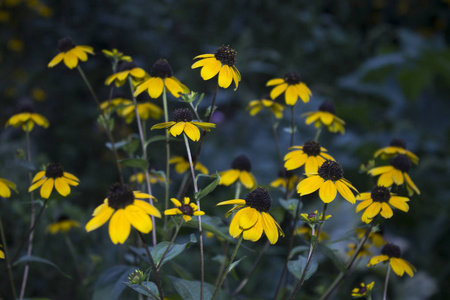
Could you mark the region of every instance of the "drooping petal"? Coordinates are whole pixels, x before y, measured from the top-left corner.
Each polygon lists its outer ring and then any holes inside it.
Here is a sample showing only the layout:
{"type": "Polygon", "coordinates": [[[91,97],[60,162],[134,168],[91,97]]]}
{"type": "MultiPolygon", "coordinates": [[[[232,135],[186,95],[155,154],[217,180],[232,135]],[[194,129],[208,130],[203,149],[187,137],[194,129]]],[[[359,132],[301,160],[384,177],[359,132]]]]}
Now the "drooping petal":
{"type": "Polygon", "coordinates": [[[220,178],[220,182],[219,184],[223,185],[228,186],[234,183],[239,177],[241,172],[239,170],[235,169],[229,169],[231,170],[224,171],[220,173],[219,172],[220,178]]]}
{"type": "Polygon", "coordinates": [[[380,215],[385,218],[387,219],[392,217],[393,215],[393,211],[392,209],[387,203],[383,202],[382,204],[381,202],[381,210],[380,215]]]}
{"type": "Polygon", "coordinates": [[[405,212],[408,212],[409,210],[409,206],[406,202],[410,200],[406,197],[392,196],[391,197],[389,200],[389,204],[396,208],[401,210],[405,212]]]}
{"type": "Polygon", "coordinates": [[[145,81],[138,86],[137,87],[134,93],[134,96],[138,96],[140,94],[144,91],[148,89],[149,84],[151,83],[150,79],[149,79],[145,81]]]}
{"type": "Polygon", "coordinates": [[[301,150],[294,150],[296,151],[292,151],[285,155],[284,159],[285,161],[285,165],[284,165],[287,170],[291,170],[296,169],[304,165],[308,158],[308,155],[301,150]]]}
{"type": "Polygon", "coordinates": [[[49,62],[48,67],[51,68],[58,64],[64,59],[65,54],[66,53],[62,52],[57,55],[49,62]]]}
{"type": "Polygon", "coordinates": [[[66,180],[62,177],[60,177],[55,179],[55,187],[59,194],[60,194],[65,197],[66,196],[70,194],[71,190],[69,185],[66,180]]]}
{"type": "Polygon", "coordinates": [[[370,265],[375,265],[381,262],[383,262],[389,259],[389,256],[385,255],[377,255],[379,256],[375,256],[370,259],[369,264],[370,265]]]}
{"type": "Polygon", "coordinates": [[[387,187],[389,187],[393,185],[394,181],[392,177],[392,172],[388,172],[390,173],[385,173],[383,174],[378,178],[377,185],[387,187]]]}
{"type": "Polygon", "coordinates": [[[151,98],[157,98],[162,94],[164,87],[164,83],[162,79],[158,77],[153,77],[148,80],[149,81],[148,86],[148,92],[151,98]]]}
{"type": "Polygon", "coordinates": [[[239,221],[239,225],[243,230],[247,230],[255,225],[259,218],[259,214],[260,214],[256,209],[249,207],[247,207],[240,210],[241,214],[240,215],[239,221]]]}
{"type": "Polygon", "coordinates": [[[276,79],[272,79],[267,82],[266,85],[267,86],[279,85],[280,84],[285,83],[284,79],[280,78],[274,78],[276,79]]]}
{"type": "Polygon", "coordinates": [[[271,244],[275,244],[277,241],[279,236],[279,232],[277,226],[275,225],[276,221],[269,214],[265,212],[261,212],[262,218],[261,217],[264,232],[268,239],[271,244]]]}
{"type": "Polygon", "coordinates": [[[45,176],[45,171],[41,171],[39,172],[33,177],[32,182],[33,183],[34,183],[39,180],[44,178],[45,176]]]}
{"type": "Polygon", "coordinates": [[[237,238],[242,232],[243,231],[240,227],[239,225],[239,221],[241,213],[241,210],[237,211],[232,220],[229,227],[229,233],[233,238],[237,238]]]}
{"type": "Polygon", "coordinates": [[[369,200],[365,200],[358,204],[355,210],[356,214],[357,213],[366,208],[370,205],[371,205],[373,201],[372,199],[367,199],[369,200]]]}
{"type": "Polygon", "coordinates": [[[215,58],[206,58],[200,74],[201,76],[204,80],[208,80],[212,78],[216,75],[218,74],[221,69],[222,65],[220,61],[219,61],[215,58]]]}
{"type": "Polygon", "coordinates": [[[289,85],[286,90],[285,95],[285,101],[287,105],[295,105],[297,101],[298,97],[298,95],[296,87],[292,85],[289,85]]]}
{"type": "Polygon", "coordinates": [[[177,207],[181,207],[182,205],[181,203],[178,199],[174,198],[169,199],[171,200],[173,204],[177,207]]]}
{"type": "Polygon", "coordinates": [[[255,187],[256,185],[256,180],[252,174],[246,171],[241,171],[240,174],[239,179],[240,181],[246,188],[251,189],[255,187]]]}
{"type": "Polygon", "coordinates": [[[347,184],[340,180],[339,180],[335,182],[335,187],[336,185],[337,190],[342,197],[348,201],[353,204],[355,203],[355,197],[353,193],[350,189],[347,184]]]}
{"type": "Polygon", "coordinates": [[[45,182],[43,184],[40,190],[40,194],[42,198],[47,199],[48,199],[53,189],[54,185],[54,179],[52,178],[47,178],[45,182]]]}
{"type": "Polygon", "coordinates": [[[129,223],[135,228],[139,231],[143,233],[148,233],[152,230],[153,226],[151,219],[148,214],[145,213],[140,207],[132,205],[128,205],[125,209],[125,216],[126,216],[129,223]]]}
{"type": "Polygon", "coordinates": [[[333,201],[336,197],[337,193],[337,190],[333,181],[329,180],[326,180],[322,185],[319,190],[319,196],[324,203],[329,203],[333,201]]]}
{"type": "Polygon", "coordinates": [[[313,175],[315,176],[308,177],[304,179],[299,183],[297,187],[297,191],[300,195],[301,196],[313,193],[314,192],[320,188],[323,184],[324,183],[324,179],[317,175],[313,175]]]}
{"type": "Polygon", "coordinates": [[[403,275],[405,272],[404,265],[401,260],[400,258],[391,257],[390,260],[390,265],[395,274],[396,274],[399,276],[403,276],[403,275]]]}
{"type": "Polygon", "coordinates": [[[165,128],[170,127],[176,124],[176,122],[172,121],[168,122],[165,122],[156,124],[151,127],[151,130],[156,129],[161,129],[165,128]]]}
{"type": "Polygon", "coordinates": [[[367,216],[367,217],[371,219],[377,215],[378,215],[381,209],[381,203],[379,202],[374,202],[366,209],[365,213],[367,216]]]}
{"type": "Polygon", "coordinates": [[[243,237],[245,240],[249,240],[254,242],[258,241],[261,237],[263,232],[263,228],[261,220],[262,216],[258,213],[257,212],[257,217],[258,219],[254,226],[247,230],[244,230],[243,233],[243,237]]]}
{"type": "Polygon", "coordinates": [[[420,191],[411,179],[409,175],[405,171],[404,175],[407,186],[408,186],[413,190],[419,195],[420,195],[420,191]]]}
{"type": "Polygon", "coordinates": [[[174,215],[183,214],[181,210],[177,208],[171,208],[173,209],[168,209],[164,211],[164,215],[174,215]]]}
{"type": "Polygon", "coordinates": [[[188,122],[178,122],[169,129],[170,133],[175,137],[181,134],[184,130],[187,123],[188,122]]]}
{"type": "Polygon", "coordinates": [[[183,87],[180,85],[178,81],[174,80],[174,77],[167,77],[169,78],[165,78],[164,83],[166,87],[173,96],[177,98],[180,97],[180,93],[181,95],[184,91],[183,87]]]}
{"type": "Polygon", "coordinates": [[[79,47],[76,47],[68,51],[74,54],[82,61],[87,61],[88,57],[84,50],[83,49],[79,47]]]}
{"type": "Polygon", "coordinates": [[[106,205],[102,205],[102,209],[86,224],[85,228],[87,232],[93,231],[94,230],[100,227],[108,221],[111,216],[114,212],[114,209],[106,205]]]}
{"type": "Polygon", "coordinates": [[[301,82],[302,83],[297,84],[296,87],[297,88],[299,97],[301,98],[304,103],[305,103],[309,102],[310,98],[311,95],[312,97],[312,93],[310,90],[305,84],[301,82]]]}
{"type": "Polygon", "coordinates": [[[184,133],[192,140],[194,141],[198,141],[200,138],[200,132],[198,128],[196,126],[189,122],[186,122],[185,125],[184,129],[184,133]]]}
{"type": "Polygon", "coordinates": [[[322,112],[321,117],[321,121],[326,125],[330,125],[332,122],[334,118],[334,115],[328,112],[322,112]]]}
{"type": "Polygon", "coordinates": [[[392,172],[392,178],[396,185],[402,185],[404,183],[404,179],[403,172],[399,170],[395,169],[392,172]]]}
{"type": "Polygon", "coordinates": [[[78,63],[78,59],[76,55],[70,52],[67,52],[64,57],[64,62],[66,66],[70,69],[72,69],[76,67],[78,63]]]}
{"type": "Polygon", "coordinates": [[[161,214],[160,211],[149,203],[144,201],[135,199],[133,203],[133,205],[138,207],[140,208],[146,213],[150,215],[152,215],[156,217],[161,218],[161,214]]]}
{"type": "Polygon", "coordinates": [[[224,205],[234,204],[239,205],[245,205],[246,203],[246,201],[242,199],[233,199],[231,200],[223,201],[218,203],[217,205],[216,203],[217,206],[224,205]]]}
{"type": "Polygon", "coordinates": [[[288,85],[287,83],[283,83],[273,88],[270,93],[270,97],[273,99],[275,99],[280,95],[287,89],[288,85]]]}
{"type": "Polygon", "coordinates": [[[118,209],[112,216],[109,223],[109,234],[112,242],[115,244],[119,243],[122,244],[126,241],[129,235],[131,230],[131,226],[128,220],[124,209],[118,209]]]}
{"type": "Polygon", "coordinates": [[[230,85],[233,79],[232,75],[232,71],[228,65],[223,65],[220,70],[218,79],[218,83],[220,87],[224,88],[228,88],[230,85]]]}
{"type": "Polygon", "coordinates": [[[383,166],[381,167],[377,167],[372,169],[368,171],[368,175],[369,174],[373,176],[379,175],[385,173],[392,171],[395,168],[392,166],[383,166]]]}
{"type": "Polygon", "coordinates": [[[305,174],[317,173],[318,171],[319,165],[321,165],[325,160],[319,156],[309,156],[306,161],[305,166],[305,174]]]}

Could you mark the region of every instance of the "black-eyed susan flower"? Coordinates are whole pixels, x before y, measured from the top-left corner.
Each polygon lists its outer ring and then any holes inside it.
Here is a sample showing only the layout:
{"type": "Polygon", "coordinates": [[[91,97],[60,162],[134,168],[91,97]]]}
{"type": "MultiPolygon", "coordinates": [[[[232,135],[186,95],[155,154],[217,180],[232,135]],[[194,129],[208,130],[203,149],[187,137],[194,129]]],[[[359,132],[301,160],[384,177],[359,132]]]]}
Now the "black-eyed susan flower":
{"type": "Polygon", "coordinates": [[[229,46],[223,46],[216,50],[215,54],[204,54],[196,56],[194,59],[200,59],[191,66],[192,70],[193,69],[201,67],[201,76],[204,80],[208,80],[212,78],[218,74],[218,85],[223,88],[228,88],[234,80],[235,86],[235,91],[238,87],[238,85],[241,80],[241,75],[235,65],[237,52],[229,46]]]}
{"type": "Polygon", "coordinates": [[[11,190],[14,190],[17,194],[16,184],[6,179],[0,178],[0,197],[7,198],[9,198],[11,195],[11,190]]]}
{"type": "Polygon", "coordinates": [[[136,83],[142,80],[143,80],[146,75],[146,73],[142,68],[138,68],[133,62],[123,62],[120,66],[119,70],[117,73],[110,75],[105,81],[105,85],[109,85],[113,82],[115,82],[115,85],[118,87],[123,85],[128,77],[131,76],[132,80],[136,83]]]}
{"type": "Polygon", "coordinates": [[[309,174],[310,176],[302,180],[297,186],[297,191],[301,196],[309,194],[319,190],[319,196],[324,203],[329,203],[334,200],[338,192],[346,200],[353,204],[355,203],[355,197],[351,189],[357,192],[356,188],[352,186],[350,182],[343,177],[344,172],[341,166],[337,162],[330,160],[326,160],[319,168],[317,172],[309,174]]]}
{"type": "Polygon", "coordinates": [[[113,50],[105,50],[107,49],[102,50],[102,53],[107,57],[113,60],[114,61],[120,61],[131,62],[132,60],[133,59],[129,56],[124,55],[122,52],[114,48],[113,50]]]}
{"type": "Polygon", "coordinates": [[[78,221],[72,220],[66,215],[61,215],[56,222],[49,224],[46,228],[46,232],[54,235],[60,232],[61,233],[66,233],[73,228],[80,228],[81,225],[78,221]]]}
{"type": "Polygon", "coordinates": [[[127,239],[130,233],[132,226],[142,233],[147,234],[153,229],[153,224],[150,216],[161,217],[159,210],[144,200],[155,197],[148,194],[137,191],[132,191],[127,185],[115,184],[110,188],[104,203],[99,206],[94,210],[92,219],[86,224],[85,228],[88,233],[102,226],[109,220],[109,236],[114,244],[118,243],[123,244],[127,239]]]}
{"type": "Polygon", "coordinates": [[[237,204],[225,215],[227,216],[237,209],[237,211],[232,220],[229,229],[229,233],[233,238],[237,238],[243,235],[243,239],[255,242],[261,238],[263,231],[271,244],[275,244],[278,240],[279,236],[284,236],[284,233],[279,225],[268,212],[271,208],[272,200],[267,190],[262,188],[257,188],[248,194],[245,199],[235,199],[221,202],[216,205],[220,205],[237,204]]]}
{"type": "Polygon", "coordinates": [[[301,178],[301,177],[295,174],[291,171],[288,171],[284,168],[283,168],[279,170],[278,174],[278,178],[271,182],[270,186],[277,188],[282,186],[285,190],[287,188],[288,191],[292,190],[297,183],[298,183],[301,178]]]}
{"type": "Polygon", "coordinates": [[[376,159],[379,155],[382,159],[390,159],[399,154],[407,155],[411,161],[415,164],[418,164],[419,158],[415,154],[410,151],[406,149],[406,142],[402,139],[394,138],[390,143],[388,147],[386,147],[382,148],[375,152],[374,156],[376,159]]]}
{"type": "Polygon", "coordinates": [[[58,193],[65,197],[70,194],[71,190],[70,186],[77,186],[79,183],[79,179],[72,174],[65,172],[59,164],[55,163],[50,163],[46,168],[46,170],[38,172],[34,177],[32,181],[32,184],[28,190],[30,192],[40,187],[40,194],[42,198],[47,199],[49,198],[51,193],[54,187],[58,193]]]}
{"type": "MultiPolygon", "coordinates": [[[[136,107],[140,118],[140,120],[146,120],[150,118],[157,120],[161,118],[163,111],[159,106],[150,102],[145,102],[141,103],[137,103],[136,107]]],[[[133,121],[136,116],[135,105],[130,101],[129,105],[118,110],[118,115],[123,118],[124,118],[126,123],[129,124],[133,121]]]]}
{"type": "Polygon", "coordinates": [[[193,121],[193,117],[191,111],[188,109],[176,109],[172,115],[172,121],[156,124],[150,128],[151,130],[156,129],[168,128],[171,135],[175,137],[183,133],[184,133],[192,140],[197,142],[200,138],[200,132],[197,126],[206,131],[210,131],[211,128],[216,128],[214,123],[205,122],[193,121]]]}
{"type": "Polygon", "coordinates": [[[133,105],[133,103],[131,100],[124,98],[124,96],[120,94],[118,94],[113,96],[111,100],[108,100],[104,101],[100,104],[100,108],[106,113],[110,113],[117,110],[117,114],[122,117],[123,115],[122,111],[125,107],[133,105]]]}
{"type": "Polygon", "coordinates": [[[370,223],[373,218],[379,214],[384,218],[388,219],[393,216],[393,211],[391,207],[397,208],[405,212],[408,212],[410,206],[406,203],[410,200],[405,197],[396,196],[395,194],[390,193],[389,189],[383,186],[377,186],[369,193],[362,193],[356,196],[356,200],[363,201],[357,205],[356,210],[357,213],[364,209],[366,209],[362,215],[361,220],[366,223],[370,223]]]}
{"type": "Polygon", "coordinates": [[[389,187],[395,184],[399,186],[405,184],[409,196],[413,196],[414,192],[420,195],[420,191],[411,179],[408,173],[411,166],[411,162],[408,156],[404,154],[400,154],[395,157],[391,160],[390,166],[383,166],[374,168],[368,171],[369,175],[376,176],[380,175],[377,182],[377,185],[382,186],[389,187]]]}
{"type": "Polygon", "coordinates": [[[286,154],[284,158],[285,163],[284,165],[287,170],[291,170],[299,168],[304,165],[305,170],[305,174],[308,176],[313,173],[317,172],[320,165],[322,165],[325,160],[330,160],[334,161],[333,157],[326,153],[327,150],[323,147],[316,141],[308,141],[302,146],[294,146],[289,148],[293,151],[286,154]]]}
{"type": "Polygon", "coordinates": [[[269,110],[274,114],[277,119],[281,119],[283,115],[284,106],[281,104],[271,99],[270,95],[265,95],[259,100],[252,100],[249,104],[247,108],[248,109],[251,116],[255,116],[257,114],[264,108],[269,110]]]}
{"type": "Polygon", "coordinates": [[[355,298],[367,297],[371,292],[373,288],[374,284],[374,282],[372,282],[369,284],[361,283],[359,287],[353,289],[352,292],[351,296],[355,298]]]}
{"type": "Polygon", "coordinates": [[[14,115],[6,121],[5,127],[10,126],[17,127],[21,126],[24,131],[29,132],[33,130],[35,124],[44,128],[49,128],[49,121],[43,116],[37,113],[35,113],[33,107],[25,102],[20,109],[20,113],[14,115]]]}
{"type": "Polygon", "coordinates": [[[336,111],[335,107],[333,103],[329,101],[326,101],[320,105],[318,111],[314,112],[307,112],[301,115],[306,117],[305,123],[308,125],[314,123],[315,127],[319,128],[323,126],[327,127],[330,132],[334,133],[339,132],[342,134],[346,133],[344,127],[345,123],[343,120],[336,116],[336,111]]]}
{"type": "MultiPolygon", "coordinates": [[[[302,224],[295,229],[294,234],[296,235],[303,236],[304,239],[309,241],[310,239],[311,241],[312,233],[312,228],[307,224],[302,224]]],[[[320,242],[324,240],[329,240],[329,235],[325,232],[322,229],[319,234],[318,241],[320,242]]],[[[314,234],[315,237],[317,237],[317,231],[315,231],[314,234]]]]}
{"type": "Polygon", "coordinates": [[[304,103],[308,103],[312,94],[310,90],[305,83],[301,82],[299,74],[292,72],[284,74],[284,78],[277,78],[269,80],[266,84],[266,86],[275,86],[270,93],[271,98],[275,99],[284,92],[285,94],[285,101],[287,105],[295,105],[299,97],[304,103]]]}
{"type": "MultiPolygon", "coordinates": [[[[360,250],[357,255],[357,258],[359,258],[372,255],[372,252],[370,251],[371,245],[367,243],[365,243],[360,250]]],[[[347,256],[351,256],[350,257],[355,253],[357,246],[355,243],[350,243],[346,246],[348,247],[347,256]]]]}
{"type": "Polygon", "coordinates": [[[147,90],[148,94],[153,98],[158,98],[163,92],[165,87],[174,97],[178,98],[181,94],[185,93],[189,93],[189,89],[176,78],[173,75],[172,69],[167,60],[163,59],[158,59],[154,64],[149,72],[150,78],[144,81],[138,85],[133,95],[136,96],[147,90]]]}
{"type": "Polygon", "coordinates": [[[381,255],[375,256],[371,258],[367,266],[375,265],[381,262],[389,262],[390,266],[396,275],[403,276],[405,272],[412,278],[416,269],[412,264],[405,260],[401,258],[401,251],[399,247],[394,244],[388,243],[383,247],[381,251],[381,255]]]}
{"type": "Polygon", "coordinates": [[[48,67],[51,68],[55,66],[64,60],[64,64],[70,69],[76,68],[78,64],[78,60],[87,61],[88,57],[87,54],[91,54],[94,55],[93,48],[89,46],[82,45],[76,46],[70,38],[66,37],[58,41],[58,50],[61,52],[56,56],[49,62],[48,67]]]}
{"type": "Polygon", "coordinates": [[[245,155],[240,155],[232,161],[230,170],[223,171],[219,173],[220,177],[220,181],[219,184],[222,185],[229,186],[238,180],[247,188],[250,189],[256,188],[257,182],[254,176],[251,172],[251,164],[249,158],[245,155]]]}
{"type": "Polygon", "coordinates": [[[3,251],[1,250],[2,246],[0,243],[0,259],[5,259],[5,255],[3,251]]]}
{"type": "MultiPolygon", "coordinates": [[[[169,160],[169,164],[175,164],[175,171],[180,174],[182,174],[188,170],[190,166],[189,162],[187,157],[177,156],[175,156],[169,160]]],[[[209,173],[208,169],[202,164],[198,161],[197,161],[194,169],[197,170],[206,175],[209,173]]],[[[193,156],[193,161],[195,160],[193,156]]]]}
{"type": "MultiPolygon", "coordinates": [[[[380,229],[378,229],[375,231],[370,232],[368,237],[368,241],[376,247],[380,247],[386,244],[387,242],[384,240],[382,232],[383,233],[384,232],[380,229]]],[[[356,229],[357,237],[358,239],[362,239],[364,236],[366,232],[366,229],[364,228],[358,228],[356,229]]]]}
{"type": "Polygon", "coordinates": [[[184,197],[184,200],[182,204],[180,201],[175,198],[171,198],[172,203],[176,206],[176,208],[168,209],[164,211],[165,216],[166,215],[182,215],[183,218],[185,222],[187,222],[191,220],[193,215],[194,216],[201,216],[205,214],[203,211],[198,210],[198,206],[194,203],[190,202],[190,198],[188,197],[184,197]]]}
{"type": "MultiPolygon", "coordinates": [[[[136,182],[137,184],[141,184],[145,182],[146,177],[145,173],[141,172],[139,172],[131,176],[130,177],[129,181],[133,183],[136,182]]],[[[152,184],[159,183],[163,183],[165,182],[164,177],[158,174],[153,174],[151,171],[149,174],[149,182],[152,184]]]]}

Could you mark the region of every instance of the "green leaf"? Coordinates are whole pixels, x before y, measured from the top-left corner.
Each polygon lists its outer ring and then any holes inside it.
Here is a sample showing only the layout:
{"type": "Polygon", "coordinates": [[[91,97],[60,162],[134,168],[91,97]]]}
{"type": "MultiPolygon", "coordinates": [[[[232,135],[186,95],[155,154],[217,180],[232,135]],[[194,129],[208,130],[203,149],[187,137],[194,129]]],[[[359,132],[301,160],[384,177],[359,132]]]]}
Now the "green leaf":
{"type": "MultiPolygon", "coordinates": [[[[190,281],[178,278],[171,276],[169,276],[177,293],[178,293],[183,300],[196,300],[200,299],[200,281],[190,281]]],[[[203,299],[207,300],[211,299],[213,295],[216,288],[214,285],[205,282],[203,286],[203,299]]],[[[222,300],[225,299],[231,299],[221,291],[220,291],[216,299],[222,300]]]]}
{"type": "Polygon", "coordinates": [[[196,104],[195,105],[195,110],[197,111],[199,105],[202,101],[204,97],[204,93],[201,93],[196,104]]]}
{"type": "Polygon", "coordinates": [[[112,118],[108,118],[105,120],[101,114],[96,121],[104,128],[108,128],[110,132],[112,132],[114,128],[114,119],[112,118]]]}
{"type": "Polygon", "coordinates": [[[285,200],[280,198],[279,201],[280,205],[287,211],[292,215],[295,216],[295,214],[297,211],[297,206],[300,205],[300,206],[298,209],[298,211],[300,211],[302,207],[302,202],[297,199],[291,199],[285,200]]]}
{"type": "MultiPolygon", "coordinates": [[[[298,260],[288,262],[288,269],[293,275],[299,279],[301,278],[306,265],[307,259],[307,258],[303,256],[299,256],[298,260]]],[[[312,260],[309,265],[307,271],[306,269],[305,281],[309,278],[316,272],[318,267],[318,263],[316,261],[312,260]]]]}
{"type": "Polygon", "coordinates": [[[310,247],[308,246],[299,246],[292,248],[291,252],[289,254],[289,259],[293,258],[295,255],[299,253],[304,251],[308,251],[310,247]]]}
{"type": "Polygon", "coordinates": [[[134,267],[123,265],[116,265],[105,270],[99,275],[94,287],[93,300],[102,300],[106,299],[111,300],[115,300],[120,299],[120,296],[127,286],[122,283],[127,281],[129,274],[135,271],[136,267],[134,267]]]}
{"type": "Polygon", "coordinates": [[[246,256],[245,256],[240,259],[231,263],[228,269],[227,273],[231,272],[242,260],[246,258],[246,256]]]}
{"type": "Polygon", "coordinates": [[[209,106],[206,110],[205,114],[203,115],[206,117],[207,117],[211,114],[214,113],[214,112],[217,108],[217,106],[214,106],[211,112],[211,106],[209,106]]]}
{"type": "Polygon", "coordinates": [[[122,164],[122,165],[130,167],[134,167],[139,168],[145,171],[146,170],[148,169],[149,164],[147,160],[143,159],[122,159],[118,161],[122,164]]]}
{"type": "Polygon", "coordinates": [[[402,89],[406,97],[410,100],[415,100],[423,91],[431,81],[432,75],[430,71],[426,69],[420,68],[414,68],[416,69],[406,70],[401,72],[398,76],[399,82],[402,89]]]}
{"type": "Polygon", "coordinates": [[[216,175],[214,176],[200,174],[196,177],[198,178],[199,176],[212,178],[216,177],[216,179],[203,189],[200,189],[199,192],[194,195],[196,200],[199,200],[207,195],[213,191],[218,185],[220,181],[220,176],[218,172],[216,170],[216,175]]]}
{"type": "Polygon", "coordinates": [[[34,262],[43,263],[51,266],[57,270],[60,274],[67,278],[71,278],[71,276],[63,272],[57,265],[50,261],[46,259],[35,256],[24,256],[20,258],[14,263],[14,267],[15,266],[21,263],[25,263],[34,262]]]}
{"type": "MultiPolygon", "coordinates": [[[[159,298],[159,294],[158,289],[155,283],[149,281],[145,281],[143,282],[142,283],[143,286],[142,286],[138,284],[131,284],[128,282],[123,282],[123,283],[137,292],[141,294],[151,298],[154,299],[154,298],[154,296],[150,293],[147,291],[149,290],[155,295],[159,298]]],[[[154,300],[158,300],[158,298],[157,298],[154,300]]]]}
{"type": "MultiPolygon", "coordinates": [[[[223,238],[229,241],[229,242],[236,243],[236,239],[235,241],[228,233],[228,229],[225,225],[224,227],[222,220],[219,218],[205,215],[201,217],[202,223],[202,227],[203,231],[208,231],[219,237],[223,238]]],[[[198,222],[193,220],[190,221],[185,223],[184,224],[184,225],[192,228],[198,228],[198,222]]]]}
{"type": "Polygon", "coordinates": [[[151,138],[146,141],[145,141],[144,145],[145,149],[149,146],[148,145],[154,142],[160,141],[164,141],[166,140],[166,136],[164,135],[157,135],[159,136],[155,136],[151,138]]]}
{"type": "Polygon", "coordinates": [[[333,263],[341,272],[345,272],[346,270],[345,266],[340,259],[336,254],[337,251],[335,250],[330,249],[330,248],[323,244],[318,244],[318,246],[317,250],[329,258],[333,263]]]}
{"type": "Polygon", "coordinates": [[[190,241],[186,243],[182,244],[172,244],[168,251],[164,257],[163,259],[163,256],[170,243],[166,241],[162,242],[161,242],[152,248],[151,253],[151,254],[156,265],[157,265],[161,264],[162,265],[166,262],[171,260],[180,254],[192,244],[197,242],[196,238],[194,234],[190,234],[190,241]],[[160,261],[163,260],[162,262],[160,261]]]}

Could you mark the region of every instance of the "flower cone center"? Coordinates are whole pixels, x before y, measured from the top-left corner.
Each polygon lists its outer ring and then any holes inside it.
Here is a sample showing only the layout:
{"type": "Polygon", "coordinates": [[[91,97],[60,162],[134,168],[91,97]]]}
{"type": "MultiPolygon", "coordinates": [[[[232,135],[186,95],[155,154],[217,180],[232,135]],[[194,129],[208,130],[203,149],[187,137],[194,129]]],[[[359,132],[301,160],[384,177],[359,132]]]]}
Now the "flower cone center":
{"type": "Polygon", "coordinates": [[[251,164],[249,158],[245,155],[240,155],[233,160],[231,166],[232,169],[236,169],[238,170],[250,172],[251,170],[251,164]]]}
{"type": "Polygon", "coordinates": [[[131,70],[135,68],[136,68],[136,64],[132,62],[122,62],[119,69],[119,72],[131,70]]]}
{"type": "Polygon", "coordinates": [[[397,245],[389,243],[382,248],[381,253],[390,257],[400,258],[401,256],[401,252],[400,248],[397,245]]]}
{"type": "Polygon", "coordinates": [[[190,122],[193,120],[193,116],[190,110],[188,109],[183,108],[181,109],[177,109],[173,112],[172,116],[172,120],[175,122],[190,122]]]}
{"type": "Polygon", "coordinates": [[[182,204],[181,208],[180,206],[179,208],[181,212],[185,215],[193,216],[194,211],[192,207],[190,205],[182,204]]]}
{"type": "Polygon", "coordinates": [[[407,155],[402,154],[395,157],[391,160],[391,164],[394,168],[403,172],[408,172],[411,166],[411,162],[407,155]]]}
{"type": "Polygon", "coordinates": [[[328,112],[334,115],[335,115],[336,111],[336,109],[334,103],[330,101],[324,101],[319,107],[319,111],[326,112],[328,112]]]}
{"type": "Polygon", "coordinates": [[[70,38],[66,37],[66,38],[61,39],[58,41],[58,45],[57,47],[60,52],[66,52],[76,47],[74,43],[70,38]]]}
{"type": "Polygon", "coordinates": [[[108,205],[115,210],[120,209],[132,204],[133,203],[135,198],[134,197],[133,191],[126,185],[120,184],[114,184],[109,190],[107,195],[108,201],[108,205]]]}
{"type": "Polygon", "coordinates": [[[235,50],[228,46],[221,46],[216,52],[214,56],[218,60],[223,64],[230,66],[232,66],[235,64],[236,60],[236,56],[237,52],[235,50]]]}
{"type": "Polygon", "coordinates": [[[405,149],[406,149],[406,142],[402,139],[398,138],[394,138],[394,140],[393,138],[389,145],[391,146],[398,147],[405,149]]]}
{"type": "Polygon", "coordinates": [[[163,78],[172,77],[173,73],[171,67],[166,59],[158,59],[154,64],[151,69],[150,72],[151,77],[156,77],[163,78]]]}
{"type": "Polygon", "coordinates": [[[390,193],[389,189],[383,186],[376,186],[372,191],[371,193],[371,197],[373,201],[380,202],[388,202],[391,196],[390,193]]]}
{"type": "Polygon", "coordinates": [[[271,207],[272,201],[271,197],[267,189],[259,188],[258,188],[250,192],[246,197],[246,204],[260,212],[267,212],[269,211],[271,207]]]}
{"type": "Polygon", "coordinates": [[[329,160],[326,160],[319,168],[318,172],[319,176],[323,178],[325,181],[328,180],[336,181],[341,179],[342,178],[344,173],[342,167],[337,162],[329,160]]]}
{"type": "Polygon", "coordinates": [[[300,75],[296,73],[292,72],[288,72],[290,73],[286,73],[284,77],[284,81],[290,85],[300,84],[300,75]]]}
{"type": "Polygon", "coordinates": [[[309,156],[316,156],[320,155],[321,151],[321,148],[319,143],[314,141],[307,141],[303,146],[302,150],[309,156]]]}
{"type": "Polygon", "coordinates": [[[48,178],[58,178],[63,177],[64,173],[63,169],[62,168],[59,164],[55,163],[52,163],[48,165],[45,172],[45,176],[48,178]]]}

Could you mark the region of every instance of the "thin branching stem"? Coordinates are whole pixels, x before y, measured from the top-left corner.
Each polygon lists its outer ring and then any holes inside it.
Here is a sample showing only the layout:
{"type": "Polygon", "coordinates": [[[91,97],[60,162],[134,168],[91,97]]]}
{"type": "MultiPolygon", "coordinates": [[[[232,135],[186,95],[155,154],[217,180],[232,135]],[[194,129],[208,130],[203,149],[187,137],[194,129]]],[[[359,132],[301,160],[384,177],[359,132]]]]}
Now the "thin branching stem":
{"type": "Polygon", "coordinates": [[[161,267],[164,259],[168,252],[172,246],[179,232],[184,221],[185,220],[181,219],[181,223],[179,224],[174,221],[176,228],[176,230],[170,242],[162,256],[160,261],[157,266],[157,268],[159,271],[161,267]]]}
{"type": "Polygon", "coordinates": [[[13,299],[17,299],[17,296],[15,287],[14,278],[12,272],[12,265],[9,254],[5,235],[1,217],[1,213],[0,215],[0,235],[2,242],[3,247],[7,266],[9,280],[10,282],[13,299]]]}
{"type": "Polygon", "coordinates": [[[386,300],[387,298],[387,294],[389,279],[390,271],[391,267],[389,263],[388,266],[388,267],[386,275],[384,287],[383,300],[386,300]]]}
{"type": "Polygon", "coordinates": [[[139,236],[143,243],[144,247],[145,250],[149,259],[150,263],[155,275],[155,283],[157,286],[159,294],[159,298],[162,300],[164,299],[164,295],[162,285],[162,283],[159,270],[158,269],[156,266],[150,251],[149,248],[149,247],[143,235],[139,230],[138,232],[139,236]]]}
{"type": "Polygon", "coordinates": [[[295,127],[295,120],[294,105],[291,105],[291,133],[290,146],[291,148],[294,144],[295,127]]]}

